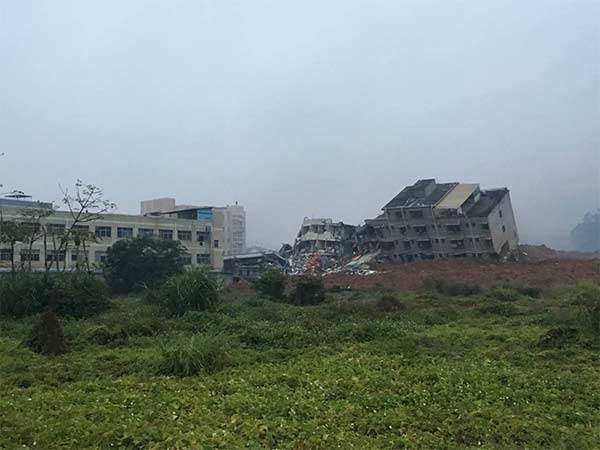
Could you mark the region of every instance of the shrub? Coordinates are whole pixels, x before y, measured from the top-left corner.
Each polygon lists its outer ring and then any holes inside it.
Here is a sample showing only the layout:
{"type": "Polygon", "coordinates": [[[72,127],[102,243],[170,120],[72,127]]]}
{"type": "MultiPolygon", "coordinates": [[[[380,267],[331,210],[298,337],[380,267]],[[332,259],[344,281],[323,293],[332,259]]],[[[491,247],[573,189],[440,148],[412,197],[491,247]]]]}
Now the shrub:
{"type": "Polygon", "coordinates": [[[321,304],[325,298],[325,290],[322,279],[314,276],[302,276],[297,280],[292,297],[292,302],[297,305],[301,306],[321,304]]]}
{"type": "Polygon", "coordinates": [[[496,315],[504,317],[512,317],[520,314],[519,309],[514,305],[507,303],[492,301],[479,307],[477,310],[481,315],[496,315]]]}
{"type": "Polygon", "coordinates": [[[211,335],[196,335],[188,339],[181,339],[170,345],[161,347],[161,359],[158,365],[158,373],[165,375],[172,375],[180,377],[185,377],[195,375],[201,372],[208,373],[214,373],[223,369],[230,363],[230,358],[226,350],[230,344],[226,339],[219,335],[215,336],[211,335]]]}
{"type": "Polygon", "coordinates": [[[213,275],[203,270],[193,270],[172,276],[149,300],[157,303],[172,315],[178,316],[183,314],[188,311],[201,311],[213,309],[216,305],[219,299],[219,284],[213,275]]]}
{"type": "Polygon", "coordinates": [[[0,316],[19,317],[39,313],[49,308],[60,315],[80,318],[94,315],[108,308],[110,304],[107,288],[101,280],[85,273],[36,274],[24,273],[12,278],[7,277],[0,280],[0,316]]]}
{"type": "Polygon", "coordinates": [[[121,293],[131,292],[147,287],[156,287],[174,274],[182,272],[184,268],[182,258],[186,251],[180,242],[147,238],[132,238],[118,241],[108,249],[106,262],[104,268],[107,281],[114,292],[121,293]]]}
{"type": "Polygon", "coordinates": [[[434,280],[429,283],[433,288],[436,291],[441,294],[449,296],[470,296],[479,294],[481,291],[481,286],[472,284],[443,280],[434,280]]]}
{"type": "Polygon", "coordinates": [[[62,325],[55,313],[51,311],[46,311],[41,315],[39,320],[31,330],[29,335],[25,343],[28,348],[37,353],[54,356],[63,354],[68,351],[62,325]]]}
{"type": "Polygon", "coordinates": [[[488,300],[504,302],[513,302],[518,300],[521,298],[521,294],[511,287],[502,285],[497,285],[492,288],[486,293],[486,297],[488,300]]]}
{"type": "Polygon", "coordinates": [[[596,336],[600,335],[600,287],[592,283],[581,283],[576,288],[572,296],[573,298],[572,303],[579,306],[581,319],[583,327],[588,329],[596,336]]]}
{"type": "Polygon", "coordinates": [[[376,306],[377,310],[384,312],[390,313],[395,312],[406,310],[406,306],[402,302],[392,295],[384,295],[377,301],[376,306]]]}
{"type": "Polygon", "coordinates": [[[532,298],[541,298],[542,296],[542,288],[529,286],[518,286],[514,288],[519,294],[532,298]]]}
{"type": "Polygon", "coordinates": [[[274,269],[266,272],[255,282],[255,288],[260,294],[278,300],[284,298],[286,283],[286,276],[279,271],[274,269]]]}
{"type": "Polygon", "coordinates": [[[544,348],[560,348],[577,338],[578,330],[574,328],[557,327],[559,328],[553,328],[543,335],[538,341],[538,346],[544,348]]]}

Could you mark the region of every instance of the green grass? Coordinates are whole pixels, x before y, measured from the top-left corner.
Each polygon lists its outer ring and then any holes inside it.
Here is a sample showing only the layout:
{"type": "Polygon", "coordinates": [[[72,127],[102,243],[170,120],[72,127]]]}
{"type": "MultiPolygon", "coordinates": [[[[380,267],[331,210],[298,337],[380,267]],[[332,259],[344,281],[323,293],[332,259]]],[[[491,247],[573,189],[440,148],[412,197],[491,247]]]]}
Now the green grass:
{"type": "Polygon", "coordinates": [[[0,320],[0,449],[272,449],[600,449],[600,344],[584,325],[579,309],[570,298],[574,288],[564,287],[534,299],[522,296],[507,303],[485,294],[449,298],[439,293],[392,293],[399,307],[381,307],[381,293],[331,293],[322,305],[298,307],[245,294],[229,293],[215,311],[189,313],[177,318],[161,317],[160,311],[133,298],[114,299],[112,309],[90,320],[65,319],[65,331],[71,352],[55,359],[35,354],[21,344],[36,319],[0,320]],[[559,326],[579,329],[575,337],[550,347],[538,345],[539,338],[559,326]],[[165,361],[193,366],[200,357],[197,370],[165,370],[165,361]],[[214,359],[215,343],[223,347],[226,364],[214,359]],[[209,342],[211,353],[193,351],[189,346],[209,342]]]}

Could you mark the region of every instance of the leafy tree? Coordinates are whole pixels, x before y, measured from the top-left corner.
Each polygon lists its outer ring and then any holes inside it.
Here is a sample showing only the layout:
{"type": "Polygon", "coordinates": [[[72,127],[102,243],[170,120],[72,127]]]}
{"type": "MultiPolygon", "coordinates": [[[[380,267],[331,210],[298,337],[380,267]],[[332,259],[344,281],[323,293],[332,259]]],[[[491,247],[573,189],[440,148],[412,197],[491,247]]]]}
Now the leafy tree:
{"type": "Polygon", "coordinates": [[[8,244],[11,252],[11,272],[14,277],[16,271],[15,258],[15,247],[17,242],[23,242],[27,238],[29,230],[19,222],[13,221],[3,221],[0,216],[0,243],[8,244]]]}
{"type": "Polygon", "coordinates": [[[115,292],[126,293],[148,286],[154,286],[175,274],[183,271],[182,257],[186,252],[185,248],[178,241],[160,240],[149,238],[133,238],[116,242],[113,246],[108,249],[105,267],[106,280],[115,292]]]}

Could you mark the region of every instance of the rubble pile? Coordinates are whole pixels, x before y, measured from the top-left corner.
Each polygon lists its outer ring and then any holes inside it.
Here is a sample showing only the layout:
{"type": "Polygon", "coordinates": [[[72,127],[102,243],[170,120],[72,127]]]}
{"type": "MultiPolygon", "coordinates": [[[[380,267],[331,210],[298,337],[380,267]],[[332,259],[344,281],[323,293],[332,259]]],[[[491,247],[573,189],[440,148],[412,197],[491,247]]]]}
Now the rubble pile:
{"type": "Polygon", "coordinates": [[[300,253],[291,256],[288,260],[287,268],[287,272],[292,275],[315,274],[321,274],[342,273],[360,275],[371,275],[377,272],[371,268],[370,264],[377,254],[358,255],[352,258],[330,254],[314,253],[300,253]]]}

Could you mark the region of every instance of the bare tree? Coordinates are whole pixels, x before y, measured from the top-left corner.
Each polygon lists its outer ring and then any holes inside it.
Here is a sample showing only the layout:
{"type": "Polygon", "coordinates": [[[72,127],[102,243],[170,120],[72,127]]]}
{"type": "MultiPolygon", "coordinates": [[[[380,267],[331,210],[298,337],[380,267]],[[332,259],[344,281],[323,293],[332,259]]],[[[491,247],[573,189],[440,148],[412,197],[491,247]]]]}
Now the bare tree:
{"type": "Polygon", "coordinates": [[[82,229],[83,225],[90,222],[101,219],[103,214],[115,209],[116,205],[108,200],[104,199],[103,190],[99,187],[92,184],[84,184],[81,180],[77,180],[73,194],[66,189],[61,188],[63,195],[62,203],[68,208],[72,221],[70,227],[67,229],[60,243],[58,250],[60,252],[64,252],[65,258],[63,265],[63,271],[66,271],[66,254],[69,247],[69,243],[73,242],[78,249],[82,245],[86,269],[90,272],[89,258],[86,247],[86,241],[91,240],[95,240],[95,234],[82,229]]]}

